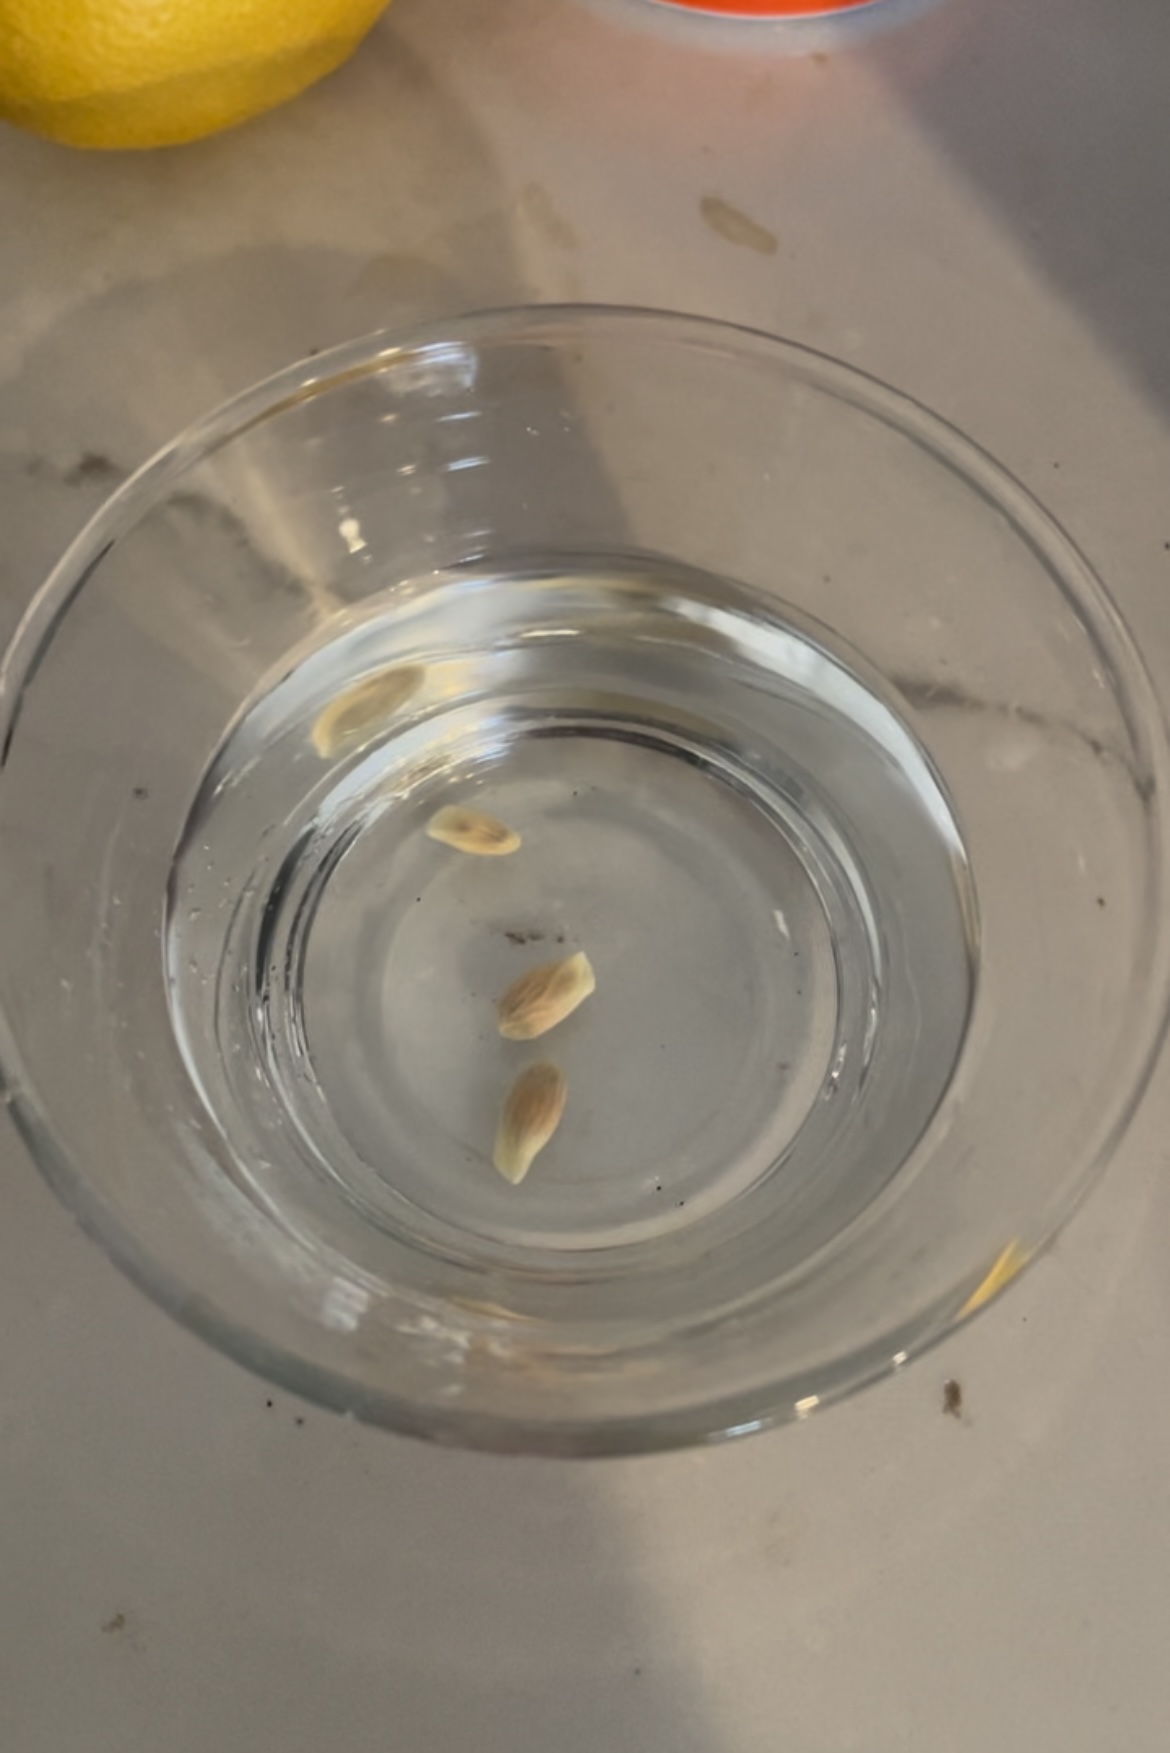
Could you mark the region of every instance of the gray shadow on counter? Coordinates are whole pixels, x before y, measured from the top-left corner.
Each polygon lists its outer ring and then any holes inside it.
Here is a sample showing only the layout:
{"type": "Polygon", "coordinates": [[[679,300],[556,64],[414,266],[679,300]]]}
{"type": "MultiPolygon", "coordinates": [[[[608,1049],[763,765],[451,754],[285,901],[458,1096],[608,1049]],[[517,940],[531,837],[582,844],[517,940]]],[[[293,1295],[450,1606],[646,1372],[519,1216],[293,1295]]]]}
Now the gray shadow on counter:
{"type": "Polygon", "coordinates": [[[584,1753],[640,1747],[715,1753],[684,1648],[664,1662],[661,1616],[638,1588],[628,1526],[610,1491],[608,1463],[541,1463],[434,1450],[311,1408],[243,1373],[167,1321],[114,1273],[51,1200],[3,1128],[5,1222],[0,1233],[0,1320],[25,1336],[0,1354],[0,1724],[5,1746],[40,1753],[75,1747],[83,1723],[86,1753],[120,1753],[165,1745],[168,1753],[358,1753],[389,1748],[395,1753],[584,1753]]]}
{"type": "Polygon", "coordinates": [[[1170,348],[1166,340],[1170,298],[1170,131],[1166,126],[1170,9],[1156,0],[1113,5],[1087,0],[946,0],[939,10],[865,46],[866,61],[898,96],[923,133],[1015,236],[1063,298],[1087,320],[1101,344],[1126,364],[1134,382],[1164,405],[1170,401],[1170,348]]]}

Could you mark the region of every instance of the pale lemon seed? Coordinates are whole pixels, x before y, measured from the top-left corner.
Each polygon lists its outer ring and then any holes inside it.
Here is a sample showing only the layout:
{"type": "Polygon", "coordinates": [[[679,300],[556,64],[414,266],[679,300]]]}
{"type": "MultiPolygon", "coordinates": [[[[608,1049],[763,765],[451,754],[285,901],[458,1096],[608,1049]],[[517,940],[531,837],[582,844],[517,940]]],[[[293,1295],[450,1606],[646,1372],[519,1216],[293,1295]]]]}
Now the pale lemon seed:
{"type": "Polygon", "coordinates": [[[312,728],[311,737],[316,752],[323,758],[332,758],[345,749],[356,745],[387,722],[418,691],[426,672],[421,665],[402,665],[382,671],[365,679],[333,700],[319,715],[312,728]]]}
{"type": "Polygon", "coordinates": [[[530,1040],[540,1037],[568,1017],[596,989],[596,978],[591,964],[585,952],[577,952],[566,958],[536,967],[513,982],[498,1002],[498,1021],[500,1034],[510,1040],[530,1040]]]}
{"type": "Polygon", "coordinates": [[[519,1184],[527,1174],[536,1156],[549,1142],[561,1121],[567,1096],[567,1082],[559,1067],[547,1061],[529,1067],[519,1075],[506,1100],[500,1117],[493,1156],[494,1166],[503,1177],[514,1185],[519,1184]]]}
{"type": "Polygon", "coordinates": [[[984,1278],[968,1298],[959,1311],[959,1319],[967,1317],[985,1305],[1019,1273],[1031,1258],[1031,1251],[1026,1249],[1018,1240],[1013,1239],[1002,1250],[984,1278]]]}
{"type": "Polygon", "coordinates": [[[460,806],[444,806],[427,822],[426,833],[432,839],[467,854],[482,856],[504,856],[517,850],[521,844],[520,836],[500,820],[486,813],[460,806]]]}

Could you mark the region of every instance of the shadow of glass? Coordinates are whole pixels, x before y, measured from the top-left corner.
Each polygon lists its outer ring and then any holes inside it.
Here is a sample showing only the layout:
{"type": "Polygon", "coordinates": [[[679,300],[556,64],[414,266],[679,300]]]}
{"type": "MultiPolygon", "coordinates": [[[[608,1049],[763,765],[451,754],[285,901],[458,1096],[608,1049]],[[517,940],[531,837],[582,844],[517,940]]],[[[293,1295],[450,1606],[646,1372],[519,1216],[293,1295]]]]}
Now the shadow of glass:
{"type": "MultiPolygon", "coordinates": [[[[14,1513],[0,1519],[5,1633],[0,1661],[0,1711],[7,1743],[33,1753],[84,1742],[91,1753],[156,1743],[163,1721],[169,1753],[247,1746],[249,1753],[308,1753],[321,1747],[583,1752],[646,1745],[709,1753],[713,1745],[683,1654],[651,1675],[640,1656],[650,1609],[633,1584],[601,1469],[495,1461],[427,1450],[304,1408],[270,1391],[176,1329],[114,1274],[53,1204],[10,1131],[3,1141],[6,1216],[0,1243],[0,1309],[24,1337],[0,1358],[0,1477],[14,1513]]],[[[86,158],[4,131],[3,222],[27,242],[0,262],[0,513],[6,544],[0,638],[77,529],[118,482],[196,415],[284,363],[370,329],[533,296],[512,250],[502,188],[490,151],[460,109],[394,36],[392,23],[336,79],[244,132],[173,154],[86,158]]]]}

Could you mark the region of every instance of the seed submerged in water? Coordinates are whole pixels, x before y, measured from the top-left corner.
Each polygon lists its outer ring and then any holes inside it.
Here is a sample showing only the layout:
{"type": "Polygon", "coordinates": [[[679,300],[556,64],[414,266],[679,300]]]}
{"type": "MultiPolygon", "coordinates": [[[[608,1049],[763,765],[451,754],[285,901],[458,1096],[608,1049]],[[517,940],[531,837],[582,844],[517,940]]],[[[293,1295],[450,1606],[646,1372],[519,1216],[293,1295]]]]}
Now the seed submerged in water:
{"type": "Polygon", "coordinates": [[[513,1185],[519,1184],[526,1176],[536,1156],[550,1141],[562,1118],[567,1095],[567,1082],[559,1067],[549,1062],[542,1062],[526,1068],[517,1079],[504,1104],[496,1137],[493,1162],[499,1173],[513,1185]]]}
{"type": "Polygon", "coordinates": [[[498,1002],[499,1034],[510,1040],[530,1040],[540,1037],[569,1016],[596,988],[596,979],[592,965],[584,952],[577,952],[564,959],[538,966],[514,981],[498,1002]]]}
{"type": "Polygon", "coordinates": [[[425,673],[422,665],[402,665],[379,672],[342,693],[321,712],[312,727],[311,736],[315,751],[323,758],[332,758],[347,748],[355,746],[383,725],[419,690],[425,673]]]}
{"type": "Polygon", "coordinates": [[[427,824],[426,833],[432,839],[465,853],[478,856],[503,856],[516,851],[521,845],[521,836],[498,819],[486,813],[459,806],[446,806],[438,811],[427,824]]]}

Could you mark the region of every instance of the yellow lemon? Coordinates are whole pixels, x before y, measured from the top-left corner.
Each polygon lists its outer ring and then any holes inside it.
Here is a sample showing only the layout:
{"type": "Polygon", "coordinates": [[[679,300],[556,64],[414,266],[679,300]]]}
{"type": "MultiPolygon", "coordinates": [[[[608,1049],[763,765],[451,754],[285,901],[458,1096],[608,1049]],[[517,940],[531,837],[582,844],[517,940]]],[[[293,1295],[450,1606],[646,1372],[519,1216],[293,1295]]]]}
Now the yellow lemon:
{"type": "Polygon", "coordinates": [[[187,142],[234,125],[285,101],[342,64],[372,26],[388,0],[0,0],[0,119],[71,145],[112,149],[139,149],[187,142]]]}

